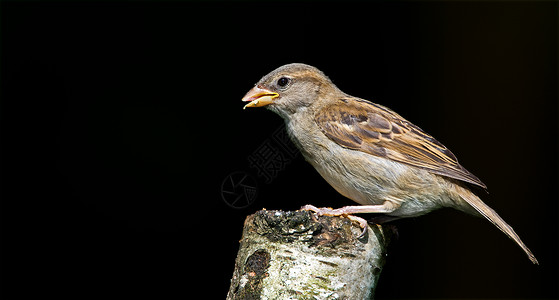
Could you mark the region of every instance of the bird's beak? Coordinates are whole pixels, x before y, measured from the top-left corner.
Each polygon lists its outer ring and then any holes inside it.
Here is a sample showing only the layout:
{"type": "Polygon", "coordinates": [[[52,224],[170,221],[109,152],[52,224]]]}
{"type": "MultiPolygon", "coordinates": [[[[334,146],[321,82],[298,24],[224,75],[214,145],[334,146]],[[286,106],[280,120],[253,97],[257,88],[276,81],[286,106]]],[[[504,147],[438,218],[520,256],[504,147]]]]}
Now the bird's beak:
{"type": "Polygon", "coordinates": [[[261,88],[258,86],[253,87],[242,99],[243,102],[250,102],[243,107],[244,110],[248,107],[260,107],[268,105],[272,103],[274,98],[278,97],[279,95],[278,93],[272,92],[266,89],[261,88]]]}

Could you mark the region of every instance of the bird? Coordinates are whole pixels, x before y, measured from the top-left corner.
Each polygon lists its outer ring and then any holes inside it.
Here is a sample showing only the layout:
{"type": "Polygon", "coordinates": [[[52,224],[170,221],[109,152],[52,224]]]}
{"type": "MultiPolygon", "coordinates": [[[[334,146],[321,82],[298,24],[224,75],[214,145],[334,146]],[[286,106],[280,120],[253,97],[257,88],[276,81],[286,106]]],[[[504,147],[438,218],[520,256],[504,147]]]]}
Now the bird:
{"type": "Polygon", "coordinates": [[[278,68],[261,78],[241,100],[248,103],[242,108],[265,107],[283,118],[288,135],[304,157],[337,192],[359,204],[335,209],[329,208],[318,208],[312,205],[306,205],[301,209],[311,211],[319,215],[344,216],[360,223],[361,227],[367,228],[367,221],[352,214],[379,213],[389,219],[395,219],[421,216],[439,208],[450,207],[472,215],[484,217],[520,246],[532,263],[538,264],[538,260],[513,229],[491,208],[482,201],[473,191],[475,187],[486,190],[487,186],[477,177],[463,167],[452,152],[430,135],[395,112],[384,106],[344,93],[320,70],[307,64],[291,63],[278,68]]]}

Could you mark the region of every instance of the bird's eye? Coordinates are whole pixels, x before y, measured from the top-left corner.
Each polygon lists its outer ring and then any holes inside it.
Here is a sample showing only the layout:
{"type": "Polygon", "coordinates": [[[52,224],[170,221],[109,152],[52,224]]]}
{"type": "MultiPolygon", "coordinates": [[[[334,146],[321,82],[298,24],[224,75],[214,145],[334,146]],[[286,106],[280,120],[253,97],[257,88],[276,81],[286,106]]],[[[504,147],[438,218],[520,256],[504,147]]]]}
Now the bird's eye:
{"type": "Polygon", "coordinates": [[[290,81],[290,79],[286,77],[282,77],[278,79],[277,84],[279,87],[283,87],[287,86],[290,81]]]}

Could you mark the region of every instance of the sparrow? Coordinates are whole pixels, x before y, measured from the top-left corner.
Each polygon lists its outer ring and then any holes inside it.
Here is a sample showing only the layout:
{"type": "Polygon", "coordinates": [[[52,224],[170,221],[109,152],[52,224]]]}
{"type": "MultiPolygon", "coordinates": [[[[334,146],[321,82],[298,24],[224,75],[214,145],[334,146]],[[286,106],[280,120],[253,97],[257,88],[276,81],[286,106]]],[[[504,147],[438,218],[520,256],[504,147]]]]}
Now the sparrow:
{"type": "Polygon", "coordinates": [[[246,104],[244,108],[265,107],[284,118],[288,134],[303,156],[336,191],[361,205],[330,209],[306,205],[301,209],[313,211],[319,215],[345,216],[360,223],[366,229],[366,221],[351,214],[366,213],[381,213],[390,218],[416,217],[443,207],[450,207],[477,216],[483,216],[519,245],[534,264],[538,264],[537,259],[512,228],[499,215],[471,191],[474,186],[486,189],[486,185],[461,165],[453,153],[429,134],[386,107],[346,94],[334,85],[331,80],[315,67],[298,63],[283,65],[262,78],[242,99],[246,104]]]}

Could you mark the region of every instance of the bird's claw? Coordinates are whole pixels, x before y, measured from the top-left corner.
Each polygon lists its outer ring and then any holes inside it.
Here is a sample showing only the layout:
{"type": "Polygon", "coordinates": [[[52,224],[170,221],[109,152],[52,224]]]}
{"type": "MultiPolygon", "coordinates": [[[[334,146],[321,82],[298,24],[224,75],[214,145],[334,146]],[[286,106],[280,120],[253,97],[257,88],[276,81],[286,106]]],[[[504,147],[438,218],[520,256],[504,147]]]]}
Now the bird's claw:
{"type": "Polygon", "coordinates": [[[340,216],[343,214],[337,214],[334,209],[326,207],[318,208],[314,206],[309,204],[302,207],[301,206],[301,210],[310,211],[314,212],[315,213],[319,216],[325,215],[330,216],[340,216]]]}
{"type": "Polygon", "coordinates": [[[365,234],[367,232],[368,224],[366,220],[360,217],[349,214],[342,208],[338,209],[334,209],[326,207],[318,208],[314,206],[309,204],[302,207],[301,206],[301,210],[311,211],[315,213],[319,216],[343,216],[348,218],[349,220],[357,222],[362,229],[362,231],[358,238],[362,238],[365,234]]]}

